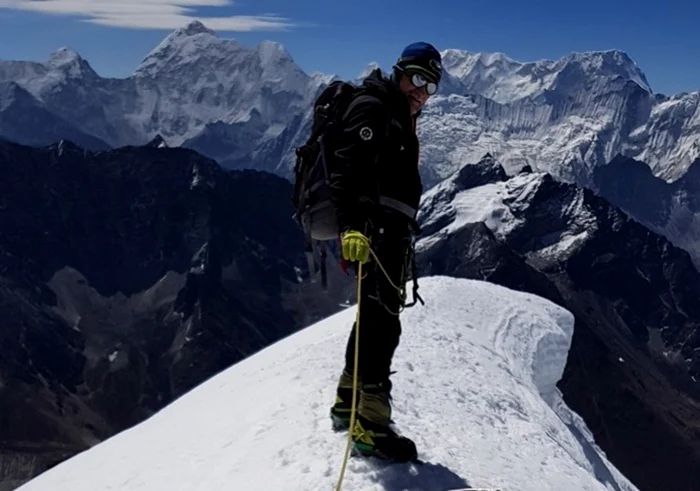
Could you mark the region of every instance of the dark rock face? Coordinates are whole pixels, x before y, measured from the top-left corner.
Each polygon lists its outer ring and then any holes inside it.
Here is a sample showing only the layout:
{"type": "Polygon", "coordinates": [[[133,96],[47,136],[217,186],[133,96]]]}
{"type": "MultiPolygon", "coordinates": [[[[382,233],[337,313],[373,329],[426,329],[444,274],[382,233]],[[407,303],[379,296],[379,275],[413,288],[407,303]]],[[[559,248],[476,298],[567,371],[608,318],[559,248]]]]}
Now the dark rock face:
{"type": "Polygon", "coordinates": [[[637,220],[643,222],[660,224],[669,219],[670,210],[669,201],[672,191],[667,183],[662,179],[655,177],[650,169],[645,163],[622,156],[618,156],[607,165],[594,169],[593,180],[599,194],[616,206],[624,210],[633,210],[637,220]]]}
{"type": "Polygon", "coordinates": [[[292,218],[291,183],[271,174],[253,171],[228,171],[190,150],[159,148],[157,144],[91,153],[65,141],[47,148],[32,148],[0,141],[0,240],[0,457],[2,485],[14,486],[70,456],[142,420],[187,391],[232,364],[317,319],[337,311],[351,281],[337,274],[329,279],[329,294],[308,281],[302,234],[292,218]]]}
{"type": "Polygon", "coordinates": [[[700,160],[696,160],[682,177],[670,183],[653,175],[652,171],[646,163],[618,155],[609,164],[596,168],[593,173],[593,187],[598,194],[645,226],[669,239],[673,244],[688,251],[696,267],[700,269],[700,222],[697,218],[700,213],[700,160]]]}
{"type": "Polygon", "coordinates": [[[502,166],[494,159],[492,155],[488,154],[481,159],[477,165],[467,165],[461,168],[457,173],[455,181],[457,185],[457,189],[464,190],[490,183],[508,180],[508,176],[502,166]]]}
{"type": "Polygon", "coordinates": [[[446,274],[452,276],[486,280],[515,290],[526,291],[550,299],[556,299],[560,305],[563,300],[553,283],[543,274],[530,265],[524,258],[509,247],[498,240],[483,222],[475,222],[466,225],[458,231],[435,244],[427,253],[419,255],[417,261],[421,275],[446,274]]]}
{"type": "Polygon", "coordinates": [[[505,286],[543,296],[570,310],[576,317],[575,332],[564,377],[559,386],[569,407],[581,415],[612,462],[642,490],[669,489],[697,489],[700,465],[700,389],[698,384],[700,359],[700,276],[687,252],[633,220],[592,191],[557,182],[545,175],[531,197],[516,199],[506,196],[503,200],[518,223],[499,241],[483,223],[467,224],[419,253],[420,274],[442,274],[488,280],[505,286]],[[551,247],[566,236],[586,234],[577,245],[552,253],[551,247]]]}

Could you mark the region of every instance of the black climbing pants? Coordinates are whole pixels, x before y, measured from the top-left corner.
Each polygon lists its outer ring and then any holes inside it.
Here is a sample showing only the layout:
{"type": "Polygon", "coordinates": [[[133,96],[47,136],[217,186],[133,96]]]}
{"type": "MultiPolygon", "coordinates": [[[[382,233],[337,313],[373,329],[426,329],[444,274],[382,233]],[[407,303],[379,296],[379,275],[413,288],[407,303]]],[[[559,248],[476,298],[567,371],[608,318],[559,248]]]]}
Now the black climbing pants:
{"type": "MultiPolygon", "coordinates": [[[[400,292],[388,280],[376,260],[370,255],[370,261],[362,265],[363,277],[361,287],[360,317],[359,354],[358,374],[363,385],[376,384],[391,387],[389,380],[390,370],[393,356],[398,345],[402,329],[399,314],[405,301],[400,292]]],[[[372,247],[393,283],[403,291],[407,276],[410,240],[405,234],[379,235],[379,240],[373,240],[372,247]]],[[[354,323],[347,343],[345,369],[351,374],[354,368],[354,359],[356,324],[354,323]]]]}

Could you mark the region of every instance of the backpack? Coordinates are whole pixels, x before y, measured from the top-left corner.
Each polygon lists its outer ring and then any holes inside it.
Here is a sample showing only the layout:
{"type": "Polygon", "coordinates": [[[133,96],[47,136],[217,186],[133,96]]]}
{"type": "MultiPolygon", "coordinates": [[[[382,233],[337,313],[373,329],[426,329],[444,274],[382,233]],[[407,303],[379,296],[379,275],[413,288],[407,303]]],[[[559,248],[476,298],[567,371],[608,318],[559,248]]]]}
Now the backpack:
{"type": "MultiPolygon", "coordinates": [[[[315,252],[314,243],[320,246],[321,279],[324,290],[327,289],[326,260],[327,255],[326,248],[328,242],[337,240],[341,237],[330,185],[330,177],[333,172],[334,161],[330,157],[333,153],[333,140],[336,128],[352,103],[360,96],[368,93],[368,88],[341,81],[334,81],[322,92],[314,102],[311,135],[304,144],[296,149],[296,162],[294,170],[294,192],[292,200],[295,208],[294,218],[302,228],[305,238],[305,248],[311,281],[315,283],[315,252]]],[[[409,307],[415,305],[417,301],[424,302],[418,293],[418,287],[414,254],[411,250],[411,261],[413,281],[413,302],[404,306],[409,307]]]]}
{"type": "Polygon", "coordinates": [[[337,240],[340,234],[335,207],[332,198],[330,179],[333,169],[332,148],[335,131],[342,117],[348,109],[351,102],[365,89],[347,82],[334,80],[314,101],[311,134],[304,144],[296,149],[296,162],[294,170],[294,192],[292,200],[295,210],[294,218],[303,230],[306,243],[306,253],[309,266],[309,272],[313,283],[315,274],[315,258],[314,242],[320,246],[322,283],[325,290],[327,286],[325,263],[327,242],[337,240]]]}

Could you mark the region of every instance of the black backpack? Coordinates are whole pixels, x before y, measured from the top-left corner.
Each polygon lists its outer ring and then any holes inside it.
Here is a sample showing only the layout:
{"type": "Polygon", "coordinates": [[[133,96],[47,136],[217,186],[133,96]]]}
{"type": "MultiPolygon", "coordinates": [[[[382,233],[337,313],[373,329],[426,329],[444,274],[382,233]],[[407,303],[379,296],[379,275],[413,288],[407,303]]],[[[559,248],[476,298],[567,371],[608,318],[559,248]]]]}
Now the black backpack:
{"type": "MultiPolygon", "coordinates": [[[[294,218],[302,228],[306,241],[306,253],[311,281],[315,281],[315,244],[319,245],[321,270],[321,277],[323,288],[327,288],[326,262],[328,242],[338,240],[340,235],[336,212],[331,193],[330,180],[334,165],[333,154],[335,132],[342,118],[349,110],[352,103],[359,100],[360,95],[377,96],[369,93],[369,88],[341,81],[334,81],[319,95],[314,104],[311,135],[304,144],[296,149],[295,180],[293,199],[295,210],[294,218]]],[[[424,303],[418,292],[415,258],[411,250],[412,273],[414,286],[413,291],[413,302],[404,306],[408,307],[415,305],[417,301],[424,303]]]]}
{"type": "Polygon", "coordinates": [[[309,273],[313,282],[315,274],[315,252],[314,243],[320,245],[320,254],[322,285],[326,288],[326,272],[325,263],[327,242],[337,240],[340,234],[335,207],[332,198],[330,183],[330,177],[333,170],[333,141],[338,124],[356,96],[363,92],[364,88],[342,81],[334,81],[319,95],[314,103],[311,134],[305,143],[296,149],[296,162],[294,172],[295,177],[293,203],[295,210],[294,218],[302,228],[306,239],[306,253],[309,266],[309,273]]]}

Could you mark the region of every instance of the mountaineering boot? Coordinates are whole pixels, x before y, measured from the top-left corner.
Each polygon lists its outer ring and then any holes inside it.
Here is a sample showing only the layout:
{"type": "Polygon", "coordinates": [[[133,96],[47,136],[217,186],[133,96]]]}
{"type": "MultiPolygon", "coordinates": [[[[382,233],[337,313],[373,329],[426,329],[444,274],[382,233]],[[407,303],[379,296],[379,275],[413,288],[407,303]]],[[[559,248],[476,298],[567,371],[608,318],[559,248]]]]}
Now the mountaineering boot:
{"type": "MultiPolygon", "coordinates": [[[[338,431],[343,431],[349,429],[351,415],[352,405],[353,377],[352,373],[344,369],[340,377],[336,393],[335,403],[331,408],[330,413],[333,430],[338,431]]],[[[359,393],[361,386],[358,379],[358,384],[357,388],[358,392],[357,396],[359,399],[359,393]]]]}
{"type": "Polygon", "coordinates": [[[413,441],[396,433],[392,428],[390,397],[391,383],[389,381],[379,384],[366,384],[362,386],[355,423],[351,435],[355,453],[367,456],[373,456],[388,460],[399,462],[407,462],[417,459],[417,451],[413,441]]]}

